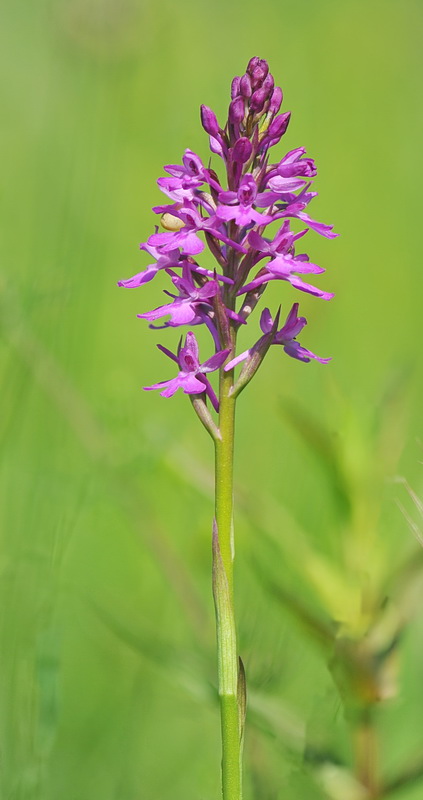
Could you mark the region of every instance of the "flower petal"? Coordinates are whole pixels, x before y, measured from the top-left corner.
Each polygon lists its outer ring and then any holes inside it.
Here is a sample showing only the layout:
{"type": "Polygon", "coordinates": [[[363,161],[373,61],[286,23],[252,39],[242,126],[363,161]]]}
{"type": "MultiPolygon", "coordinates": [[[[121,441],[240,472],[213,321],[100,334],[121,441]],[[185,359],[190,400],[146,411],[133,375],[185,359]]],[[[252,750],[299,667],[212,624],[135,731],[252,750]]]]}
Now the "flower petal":
{"type": "Polygon", "coordinates": [[[207,360],[200,366],[200,370],[202,373],[206,373],[214,371],[220,368],[226,359],[230,352],[230,349],[226,349],[215,353],[212,357],[207,360]]]}
{"type": "Polygon", "coordinates": [[[149,265],[145,270],[138,273],[129,279],[118,281],[118,286],[122,286],[126,288],[136,288],[152,280],[155,276],[159,268],[156,264],[149,265]]]}

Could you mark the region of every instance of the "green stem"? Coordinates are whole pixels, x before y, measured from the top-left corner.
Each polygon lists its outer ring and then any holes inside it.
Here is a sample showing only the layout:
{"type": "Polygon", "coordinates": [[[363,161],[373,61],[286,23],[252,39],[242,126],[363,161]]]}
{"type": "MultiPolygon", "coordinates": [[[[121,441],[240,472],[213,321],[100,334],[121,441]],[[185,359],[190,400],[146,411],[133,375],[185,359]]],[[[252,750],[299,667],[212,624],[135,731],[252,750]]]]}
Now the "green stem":
{"type": "Polygon", "coordinates": [[[215,582],[215,593],[219,681],[219,694],[221,714],[222,749],[222,792],[223,800],[241,800],[242,794],[241,782],[240,727],[237,695],[238,665],[233,598],[233,568],[234,552],[233,529],[233,464],[234,442],[235,399],[229,395],[233,384],[233,371],[225,373],[222,369],[220,383],[220,405],[219,422],[220,438],[215,441],[215,513],[218,543],[218,554],[215,553],[215,569],[220,570],[220,579],[215,582]]]}
{"type": "Polygon", "coordinates": [[[228,395],[233,385],[233,372],[222,373],[220,385],[220,404],[219,423],[220,437],[215,446],[215,514],[218,531],[221,555],[229,587],[231,598],[233,598],[233,565],[234,553],[233,530],[233,467],[234,443],[235,400],[228,395]]]}

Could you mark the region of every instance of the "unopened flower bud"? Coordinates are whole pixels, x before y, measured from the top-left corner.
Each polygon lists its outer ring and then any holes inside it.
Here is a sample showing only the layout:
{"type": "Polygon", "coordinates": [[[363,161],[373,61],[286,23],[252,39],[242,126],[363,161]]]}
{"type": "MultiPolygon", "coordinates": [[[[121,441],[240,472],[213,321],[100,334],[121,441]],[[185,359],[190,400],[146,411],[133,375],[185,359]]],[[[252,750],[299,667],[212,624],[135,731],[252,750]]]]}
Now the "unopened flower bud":
{"type": "Polygon", "coordinates": [[[245,137],[241,137],[235,144],[232,151],[232,159],[237,162],[242,163],[248,162],[251,156],[252,152],[252,145],[249,139],[245,137]]]}
{"type": "Polygon", "coordinates": [[[247,72],[251,75],[253,72],[256,66],[259,64],[260,60],[258,57],[252,57],[249,62],[247,66],[247,72]]]}
{"type": "Polygon", "coordinates": [[[268,112],[273,115],[277,114],[282,104],[283,97],[283,93],[281,87],[275,87],[272,94],[269,105],[268,112]]]}
{"type": "Polygon", "coordinates": [[[204,105],[201,105],[200,110],[201,118],[201,122],[204,129],[208,134],[214,137],[218,136],[219,128],[218,122],[216,116],[212,110],[208,107],[204,105]]]}
{"type": "Polygon", "coordinates": [[[246,74],[241,77],[239,89],[241,95],[245,98],[249,98],[252,93],[251,81],[249,76],[246,74]]]}
{"type": "Polygon", "coordinates": [[[239,76],[235,76],[232,81],[231,88],[231,98],[234,99],[239,95],[240,84],[240,80],[241,80],[239,76]]]}
{"type": "Polygon", "coordinates": [[[258,113],[263,110],[267,97],[266,89],[260,88],[255,91],[252,96],[250,102],[250,107],[253,112],[258,113]]]}
{"type": "Polygon", "coordinates": [[[273,91],[274,85],[274,81],[273,76],[269,73],[264,80],[261,88],[265,90],[266,91],[268,96],[270,97],[273,91]]]}
{"type": "Polygon", "coordinates": [[[276,116],[270,125],[268,130],[267,137],[270,139],[276,138],[280,138],[285,132],[288,126],[291,116],[291,112],[286,112],[286,113],[276,116]]]}
{"type": "Polygon", "coordinates": [[[229,121],[234,124],[240,123],[244,118],[245,111],[244,106],[244,101],[242,97],[236,97],[231,103],[229,107],[229,121]]]}
{"type": "Polygon", "coordinates": [[[269,70],[268,65],[266,60],[255,57],[250,60],[250,61],[247,67],[247,71],[250,76],[253,89],[260,87],[267,75],[269,70]]]}
{"type": "Polygon", "coordinates": [[[220,137],[218,138],[211,136],[210,137],[210,148],[212,152],[222,157],[223,159],[224,155],[224,149],[222,145],[222,140],[220,137]]]}

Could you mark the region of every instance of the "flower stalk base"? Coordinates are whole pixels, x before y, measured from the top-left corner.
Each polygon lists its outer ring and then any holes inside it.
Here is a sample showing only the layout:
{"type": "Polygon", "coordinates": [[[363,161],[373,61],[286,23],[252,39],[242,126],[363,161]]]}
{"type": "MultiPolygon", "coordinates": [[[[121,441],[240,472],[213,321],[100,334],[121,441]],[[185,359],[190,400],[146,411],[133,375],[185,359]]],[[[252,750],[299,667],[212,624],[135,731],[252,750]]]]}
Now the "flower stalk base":
{"type": "Polygon", "coordinates": [[[219,422],[220,438],[215,440],[215,521],[213,533],[213,590],[216,614],[217,645],[218,655],[218,685],[221,719],[222,753],[222,800],[241,800],[242,794],[241,742],[242,738],[243,716],[240,712],[240,706],[245,707],[245,691],[239,699],[238,662],[233,591],[233,567],[234,553],[233,530],[233,468],[235,401],[230,395],[233,384],[233,373],[221,371],[220,386],[220,407],[219,422]]]}

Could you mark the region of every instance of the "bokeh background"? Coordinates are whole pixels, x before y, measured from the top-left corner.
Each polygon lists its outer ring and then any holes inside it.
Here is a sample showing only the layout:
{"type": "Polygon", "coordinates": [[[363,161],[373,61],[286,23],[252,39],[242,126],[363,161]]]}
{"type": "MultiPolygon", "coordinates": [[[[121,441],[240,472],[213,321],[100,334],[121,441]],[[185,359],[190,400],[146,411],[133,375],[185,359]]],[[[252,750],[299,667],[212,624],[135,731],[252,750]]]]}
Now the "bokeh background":
{"type": "MultiPolygon", "coordinates": [[[[321,766],[353,764],[354,756],[343,705],[321,652],[298,621],[295,599],[352,630],[362,610],[363,585],[383,599],[387,578],[401,563],[419,564],[421,517],[408,486],[422,499],[422,300],[421,235],[423,8],[420,0],[269,0],[265,3],[150,0],[17,0],[2,5],[0,62],[2,167],[0,299],[1,418],[1,585],[0,780],[2,800],[151,800],[208,800],[219,796],[219,725],[215,691],[214,618],[209,578],[212,504],[212,448],[184,395],[168,401],[140,387],[171,376],[155,341],[175,345],[176,332],[153,333],[135,315],[162,302],[160,279],[134,292],[116,289],[116,281],[134,274],[149,262],[137,247],[152,231],[162,164],[179,162],[186,146],[208,159],[208,143],[199,123],[199,103],[209,104],[224,120],[232,75],[241,74],[252,54],[267,58],[293,117],[279,154],[302,144],[319,165],[313,217],[333,223],[342,236],[333,243],[310,232],[307,251],[328,270],[320,285],[337,293],[331,304],[300,296],[309,323],[302,340],[306,347],[334,358],[329,367],[293,362],[275,348],[239,404],[237,455],[237,604],[240,642],[250,690],[249,727],[246,744],[246,799],[267,800],[348,797],[347,789],[327,788],[321,766]]],[[[390,781],[423,753],[423,621],[421,595],[417,589],[405,605],[395,693],[377,715],[380,772],[390,781]]],[[[294,292],[285,284],[268,288],[273,305],[293,303],[294,292]]],[[[399,786],[395,796],[408,800],[421,797],[423,780],[399,786]]]]}

